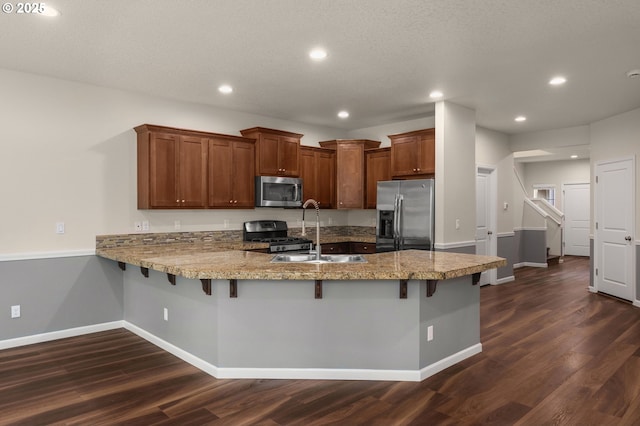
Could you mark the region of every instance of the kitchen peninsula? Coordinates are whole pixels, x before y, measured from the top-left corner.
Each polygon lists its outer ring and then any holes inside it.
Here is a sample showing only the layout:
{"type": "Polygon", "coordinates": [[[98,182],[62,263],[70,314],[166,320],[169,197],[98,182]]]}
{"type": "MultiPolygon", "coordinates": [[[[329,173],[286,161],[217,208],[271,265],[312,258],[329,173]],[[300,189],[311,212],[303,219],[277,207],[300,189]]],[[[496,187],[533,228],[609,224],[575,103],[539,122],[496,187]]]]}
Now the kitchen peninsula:
{"type": "Polygon", "coordinates": [[[261,247],[261,243],[246,243],[232,238],[203,241],[177,241],[160,244],[104,244],[110,237],[98,237],[97,255],[118,262],[123,270],[125,317],[127,328],[218,378],[297,378],[398,380],[419,381],[482,350],[479,332],[479,287],[476,280],[481,272],[505,265],[503,258],[414,250],[364,255],[368,262],[360,264],[313,264],[271,263],[272,255],[248,251],[261,247]]]}

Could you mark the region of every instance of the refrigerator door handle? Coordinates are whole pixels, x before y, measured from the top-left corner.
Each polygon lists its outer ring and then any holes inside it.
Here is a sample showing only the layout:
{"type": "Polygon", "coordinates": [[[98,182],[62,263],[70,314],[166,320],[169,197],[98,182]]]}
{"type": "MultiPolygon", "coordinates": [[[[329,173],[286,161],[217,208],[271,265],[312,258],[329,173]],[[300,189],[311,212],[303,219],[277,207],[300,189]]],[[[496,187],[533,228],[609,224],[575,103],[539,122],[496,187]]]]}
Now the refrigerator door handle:
{"type": "Polygon", "coordinates": [[[394,246],[394,250],[398,250],[398,238],[399,234],[398,221],[398,207],[399,199],[398,195],[396,195],[394,201],[393,225],[393,234],[394,246]]]}
{"type": "Polygon", "coordinates": [[[402,233],[402,223],[403,217],[402,219],[403,211],[403,196],[399,194],[398,199],[398,208],[397,206],[398,214],[398,242],[399,248],[400,250],[404,250],[404,239],[402,233]]]}

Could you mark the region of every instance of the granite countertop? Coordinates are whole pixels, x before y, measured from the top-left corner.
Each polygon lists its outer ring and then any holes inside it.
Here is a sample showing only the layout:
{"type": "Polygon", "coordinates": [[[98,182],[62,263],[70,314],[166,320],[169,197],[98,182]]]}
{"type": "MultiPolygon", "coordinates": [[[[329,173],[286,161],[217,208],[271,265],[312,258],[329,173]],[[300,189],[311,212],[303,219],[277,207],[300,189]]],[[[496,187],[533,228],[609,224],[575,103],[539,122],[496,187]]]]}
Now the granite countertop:
{"type": "Polygon", "coordinates": [[[440,280],[464,276],[507,265],[504,258],[453,253],[412,250],[364,255],[368,263],[333,264],[271,263],[272,254],[250,252],[245,250],[267,247],[265,243],[248,243],[227,241],[195,244],[191,243],[178,243],[126,247],[97,248],[96,254],[105,258],[191,279],[241,279],[286,280],[375,280],[397,279],[440,280]]]}

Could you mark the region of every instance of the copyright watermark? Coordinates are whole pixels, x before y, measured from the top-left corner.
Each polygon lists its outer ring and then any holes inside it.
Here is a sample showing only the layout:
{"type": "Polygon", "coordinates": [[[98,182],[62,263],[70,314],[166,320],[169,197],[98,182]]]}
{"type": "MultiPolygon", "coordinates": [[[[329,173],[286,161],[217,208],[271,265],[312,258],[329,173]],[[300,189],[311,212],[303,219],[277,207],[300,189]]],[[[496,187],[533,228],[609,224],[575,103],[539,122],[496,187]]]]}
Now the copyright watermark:
{"type": "Polygon", "coordinates": [[[6,2],[2,4],[2,11],[6,14],[44,14],[46,7],[46,3],[21,3],[23,2],[14,3],[6,2]]]}

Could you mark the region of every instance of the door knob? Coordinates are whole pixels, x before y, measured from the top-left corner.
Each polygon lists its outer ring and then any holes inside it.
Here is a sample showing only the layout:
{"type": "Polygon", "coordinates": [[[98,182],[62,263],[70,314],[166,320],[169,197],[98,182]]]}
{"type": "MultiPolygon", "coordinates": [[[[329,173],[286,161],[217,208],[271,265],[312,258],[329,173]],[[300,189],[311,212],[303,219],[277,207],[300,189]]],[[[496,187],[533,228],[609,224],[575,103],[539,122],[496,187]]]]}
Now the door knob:
{"type": "Polygon", "coordinates": [[[491,235],[494,233],[491,231],[487,231],[487,235],[491,235]]]}
{"type": "Polygon", "coordinates": [[[626,236],[625,239],[627,241],[631,241],[632,239],[632,237],[630,236],[626,236]]]}

